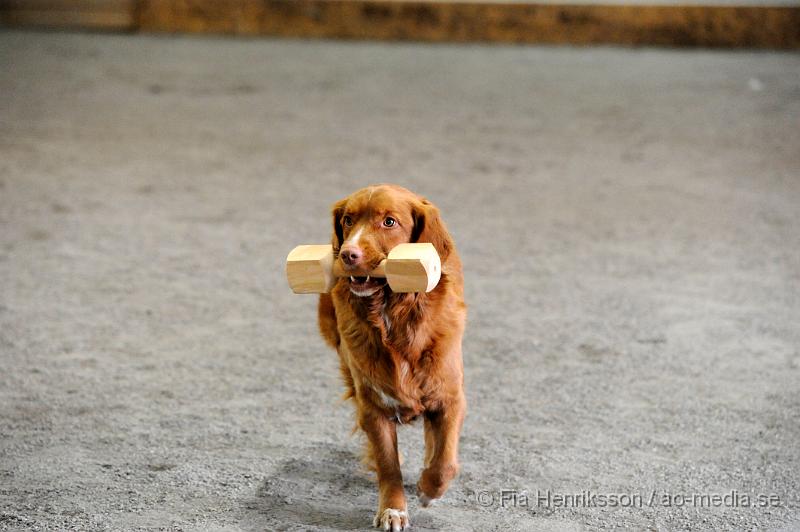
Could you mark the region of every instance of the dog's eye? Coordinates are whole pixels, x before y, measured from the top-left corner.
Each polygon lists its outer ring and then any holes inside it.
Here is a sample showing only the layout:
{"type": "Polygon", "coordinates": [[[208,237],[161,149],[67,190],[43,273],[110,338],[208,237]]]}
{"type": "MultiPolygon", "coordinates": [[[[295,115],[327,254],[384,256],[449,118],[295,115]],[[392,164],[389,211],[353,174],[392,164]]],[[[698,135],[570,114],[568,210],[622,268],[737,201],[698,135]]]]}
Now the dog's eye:
{"type": "Polygon", "coordinates": [[[395,226],[396,222],[395,218],[390,217],[386,217],[383,222],[383,226],[387,227],[391,227],[395,226]]]}
{"type": "Polygon", "coordinates": [[[342,220],[343,225],[347,227],[351,227],[353,225],[353,221],[351,217],[349,216],[344,216],[342,220]]]}

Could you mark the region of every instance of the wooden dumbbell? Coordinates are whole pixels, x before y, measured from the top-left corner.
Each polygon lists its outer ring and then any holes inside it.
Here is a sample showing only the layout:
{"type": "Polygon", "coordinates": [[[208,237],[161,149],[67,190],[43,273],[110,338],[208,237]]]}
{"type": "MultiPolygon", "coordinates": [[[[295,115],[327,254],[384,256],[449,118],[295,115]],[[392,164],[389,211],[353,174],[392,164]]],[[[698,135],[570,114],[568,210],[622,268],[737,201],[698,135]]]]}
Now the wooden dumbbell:
{"type": "MultiPolygon", "coordinates": [[[[391,250],[388,256],[373,270],[367,273],[372,277],[385,278],[391,290],[398,293],[415,292],[430,292],[438,284],[441,274],[441,259],[431,243],[408,243],[398,245],[391,250]]],[[[339,277],[348,277],[352,273],[345,272],[339,261],[334,261],[332,245],[300,245],[293,249],[287,257],[286,273],[290,287],[296,293],[329,293],[339,277]]]]}

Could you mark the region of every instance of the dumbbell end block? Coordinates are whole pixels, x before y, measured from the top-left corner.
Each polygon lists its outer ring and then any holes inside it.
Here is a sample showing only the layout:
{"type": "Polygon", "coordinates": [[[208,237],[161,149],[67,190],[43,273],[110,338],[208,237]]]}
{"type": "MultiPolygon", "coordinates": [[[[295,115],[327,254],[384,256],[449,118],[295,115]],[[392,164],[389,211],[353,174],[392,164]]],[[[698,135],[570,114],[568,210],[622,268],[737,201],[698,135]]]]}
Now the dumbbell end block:
{"type": "Polygon", "coordinates": [[[397,293],[416,292],[429,292],[437,286],[441,276],[441,260],[434,246],[429,243],[411,243],[398,245],[391,250],[385,263],[385,274],[391,290],[397,293]]]}
{"type": "Polygon", "coordinates": [[[313,293],[329,293],[337,281],[333,274],[333,252],[330,244],[324,245],[301,245],[294,248],[287,257],[286,268],[286,273],[289,284],[294,293],[302,294],[313,293]]]}

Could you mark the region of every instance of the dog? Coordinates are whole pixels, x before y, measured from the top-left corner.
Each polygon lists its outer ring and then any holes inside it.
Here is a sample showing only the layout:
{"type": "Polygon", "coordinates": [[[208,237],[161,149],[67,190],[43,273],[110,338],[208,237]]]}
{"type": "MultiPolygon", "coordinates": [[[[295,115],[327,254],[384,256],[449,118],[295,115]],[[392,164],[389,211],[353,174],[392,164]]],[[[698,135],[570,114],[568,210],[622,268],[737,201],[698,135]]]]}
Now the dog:
{"type": "Polygon", "coordinates": [[[332,207],[334,258],[350,276],[340,278],[330,293],[320,295],[318,310],[319,326],[323,340],[338,352],[346,397],[355,403],[356,425],[366,436],[364,463],[376,473],[379,499],[373,526],[392,531],[403,530],[410,525],[397,445],[396,427],[422,417],[424,424],[425,456],[424,466],[417,484],[417,493],[422,507],[443,496],[458,471],[458,441],[466,410],[463,380],[462,341],[466,318],[461,260],[437,208],[427,200],[400,186],[382,184],[360,189],[332,207]],[[436,248],[442,262],[442,274],[438,285],[429,293],[393,293],[384,280],[367,276],[396,245],[410,242],[429,242],[436,248]]]}

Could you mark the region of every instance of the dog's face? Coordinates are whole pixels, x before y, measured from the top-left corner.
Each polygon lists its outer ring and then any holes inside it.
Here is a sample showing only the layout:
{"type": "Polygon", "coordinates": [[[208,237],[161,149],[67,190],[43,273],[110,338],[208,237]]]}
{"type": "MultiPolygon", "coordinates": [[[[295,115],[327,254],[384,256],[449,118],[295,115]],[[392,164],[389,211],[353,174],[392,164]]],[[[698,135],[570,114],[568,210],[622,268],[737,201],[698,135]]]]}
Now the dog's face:
{"type": "Polygon", "coordinates": [[[378,265],[397,244],[413,242],[431,242],[436,248],[443,263],[452,244],[439,216],[438,209],[429,202],[404,188],[394,185],[374,185],[358,191],[333,205],[333,220],[334,232],[332,241],[336,257],[346,272],[352,272],[349,282],[351,292],[358,296],[365,297],[374,294],[385,286],[385,279],[371,278],[366,274],[378,265]]]}

